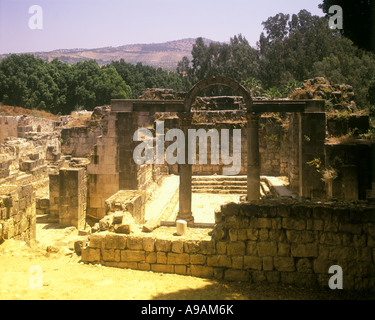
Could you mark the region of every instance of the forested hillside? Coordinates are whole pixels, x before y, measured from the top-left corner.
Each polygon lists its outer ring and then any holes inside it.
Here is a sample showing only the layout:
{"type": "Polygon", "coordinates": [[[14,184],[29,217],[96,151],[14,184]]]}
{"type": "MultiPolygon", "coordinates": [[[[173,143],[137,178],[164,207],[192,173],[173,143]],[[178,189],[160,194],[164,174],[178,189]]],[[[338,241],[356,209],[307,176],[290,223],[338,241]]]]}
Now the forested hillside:
{"type": "Polygon", "coordinates": [[[375,53],[359,48],[339,30],[330,30],[327,17],[312,16],[306,9],[292,15],[281,13],[267,19],[263,24],[264,29],[255,48],[251,46],[245,37],[240,34],[233,36],[227,43],[209,42],[199,37],[193,46],[190,58],[186,56],[177,64],[176,73],[144,65],[127,63],[123,59],[101,66],[94,60],[80,62],[70,65],[55,59],[49,63],[32,55],[12,55],[0,61],[0,100],[2,104],[44,110],[57,114],[66,114],[77,109],[86,109],[91,110],[96,106],[109,104],[112,98],[137,98],[145,89],[155,87],[186,91],[196,82],[210,76],[224,75],[240,82],[248,88],[255,97],[260,95],[270,98],[286,97],[306,79],[317,77],[325,77],[333,84],[344,84],[352,86],[355,94],[355,101],[359,109],[368,109],[373,112],[375,108],[375,53]]]}

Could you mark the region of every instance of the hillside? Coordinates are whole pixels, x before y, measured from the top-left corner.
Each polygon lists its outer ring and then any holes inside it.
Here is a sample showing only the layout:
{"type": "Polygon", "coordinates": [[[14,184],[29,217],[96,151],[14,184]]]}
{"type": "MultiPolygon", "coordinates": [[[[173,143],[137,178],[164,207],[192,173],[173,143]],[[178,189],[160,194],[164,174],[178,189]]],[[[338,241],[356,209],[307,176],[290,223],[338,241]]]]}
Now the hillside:
{"type": "MultiPolygon", "coordinates": [[[[40,57],[49,62],[54,59],[57,58],[66,63],[73,64],[79,61],[94,59],[100,64],[104,64],[122,59],[129,63],[135,64],[139,62],[155,67],[160,67],[167,70],[174,70],[176,67],[178,62],[185,56],[191,57],[191,51],[196,39],[191,38],[181,40],[171,41],[163,43],[143,44],[134,44],[115,47],[107,47],[92,49],[61,49],[48,52],[32,52],[36,57],[40,57]]],[[[212,42],[212,40],[205,39],[206,44],[212,42]]],[[[5,57],[8,55],[0,55],[0,60],[5,57]]]]}

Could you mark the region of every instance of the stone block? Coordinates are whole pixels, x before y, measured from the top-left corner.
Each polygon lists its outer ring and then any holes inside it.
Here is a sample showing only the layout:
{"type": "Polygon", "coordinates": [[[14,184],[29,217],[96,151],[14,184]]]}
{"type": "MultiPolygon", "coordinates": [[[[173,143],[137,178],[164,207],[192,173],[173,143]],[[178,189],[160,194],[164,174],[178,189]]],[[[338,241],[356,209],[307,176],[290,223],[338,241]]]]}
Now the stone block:
{"type": "Polygon", "coordinates": [[[130,250],[142,250],[143,248],[143,239],[140,237],[128,237],[127,240],[126,248],[130,250]]]}
{"type": "Polygon", "coordinates": [[[247,271],[243,270],[233,269],[226,269],[224,273],[224,279],[230,281],[249,281],[250,277],[250,275],[247,271]]]}
{"type": "Polygon", "coordinates": [[[282,218],[282,228],[286,229],[299,230],[305,230],[306,228],[306,221],[301,219],[286,218],[282,218]]]}
{"type": "Polygon", "coordinates": [[[233,256],[231,259],[232,263],[231,264],[232,269],[243,269],[243,257],[241,256],[233,256]]]}
{"type": "Polygon", "coordinates": [[[289,257],[275,257],[274,260],[274,265],[276,270],[279,271],[295,271],[294,259],[289,257]]]}
{"type": "Polygon", "coordinates": [[[259,257],[249,256],[244,256],[243,261],[244,267],[245,269],[262,270],[262,264],[263,266],[262,260],[263,259],[259,257]]]}
{"type": "Polygon", "coordinates": [[[252,281],[256,283],[262,282],[266,280],[265,272],[261,271],[255,270],[257,271],[252,271],[250,272],[251,274],[252,281]]]}
{"type": "Polygon", "coordinates": [[[156,260],[158,264],[167,264],[167,253],[163,252],[157,252],[156,254],[157,260],[156,260]]]}
{"type": "Polygon", "coordinates": [[[240,241],[241,242],[232,242],[228,243],[227,248],[227,253],[229,256],[242,255],[242,256],[245,255],[246,250],[246,246],[244,242],[240,241]]]}
{"type": "Polygon", "coordinates": [[[174,253],[183,253],[183,241],[173,241],[172,244],[171,251],[174,253]]]}
{"type": "Polygon", "coordinates": [[[111,261],[120,262],[120,250],[114,249],[105,249],[107,250],[102,250],[102,257],[104,261],[111,261]]]}
{"type": "Polygon", "coordinates": [[[257,244],[257,248],[258,254],[260,257],[271,256],[276,256],[277,252],[277,243],[273,241],[266,241],[264,242],[258,242],[257,244]]]}
{"type": "Polygon", "coordinates": [[[250,219],[250,228],[258,229],[263,228],[271,228],[272,226],[272,219],[266,218],[258,218],[254,217],[250,219]]]}
{"type": "Polygon", "coordinates": [[[187,267],[184,265],[175,265],[174,267],[174,271],[176,274],[185,275],[187,274],[187,267]]]}
{"type": "Polygon", "coordinates": [[[198,265],[202,265],[206,263],[206,257],[205,255],[197,254],[190,254],[190,264],[198,265]]]}
{"type": "Polygon", "coordinates": [[[198,241],[190,240],[184,242],[184,252],[189,253],[198,253],[200,250],[199,243],[198,241]]]}
{"type": "Polygon", "coordinates": [[[216,241],[216,253],[219,254],[226,254],[227,244],[227,243],[222,241],[218,241],[217,243],[216,241]]]}
{"type": "Polygon", "coordinates": [[[141,262],[145,261],[145,253],[144,251],[128,250],[121,250],[121,261],[124,262],[141,262]]]}
{"type": "Polygon", "coordinates": [[[150,237],[151,238],[143,238],[142,240],[143,250],[147,252],[151,252],[155,250],[155,239],[150,237]]]}
{"type": "Polygon", "coordinates": [[[138,264],[137,269],[143,271],[150,271],[151,269],[151,265],[149,263],[145,263],[141,262],[139,263],[138,264]]]}
{"type": "Polygon", "coordinates": [[[347,223],[340,223],[339,226],[339,230],[345,232],[347,232],[360,235],[362,231],[362,226],[361,224],[347,223]]]}
{"type": "Polygon", "coordinates": [[[215,255],[211,256],[208,256],[207,258],[207,262],[206,262],[208,266],[219,267],[230,267],[231,265],[231,260],[228,256],[224,255],[215,255]]]}
{"type": "Polygon", "coordinates": [[[216,253],[215,252],[215,242],[211,241],[200,241],[199,245],[200,251],[200,253],[207,255],[216,253]]]}
{"type": "Polygon", "coordinates": [[[205,278],[212,278],[214,275],[214,269],[213,267],[198,265],[191,265],[190,268],[190,274],[193,276],[205,278]]]}
{"type": "Polygon", "coordinates": [[[313,266],[312,261],[306,258],[300,258],[302,259],[298,259],[296,263],[296,268],[298,272],[305,273],[312,273],[313,271],[313,266]]]}
{"type": "Polygon", "coordinates": [[[290,244],[286,243],[278,243],[278,248],[277,255],[281,257],[289,257],[290,255],[290,244]]]}
{"type": "Polygon", "coordinates": [[[263,270],[268,271],[272,271],[273,269],[273,257],[264,257],[263,260],[263,270]]]}
{"type": "Polygon", "coordinates": [[[317,257],[318,255],[318,247],[316,244],[312,243],[301,244],[299,243],[293,243],[291,246],[291,253],[293,257],[317,257]]]}
{"type": "Polygon", "coordinates": [[[168,253],[167,260],[167,264],[185,265],[189,264],[189,254],[185,253],[168,253]]]}
{"type": "Polygon", "coordinates": [[[269,272],[265,272],[265,276],[267,280],[267,282],[272,283],[278,283],[280,280],[280,272],[276,271],[271,271],[269,272]]]}
{"type": "Polygon", "coordinates": [[[248,240],[257,241],[258,239],[258,230],[250,228],[245,230],[247,230],[247,238],[248,240]]]}
{"type": "Polygon", "coordinates": [[[160,239],[156,239],[155,242],[155,247],[156,251],[160,251],[167,252],[171,251],[171,242],[170,240],[160,239]]]}
{"type": "Polygon", "coordinates": [[[91,234],[89,237],[89,247],[94,248],[102,248],[103,245],[105,240],[105,236],[101,234],[91,234]]]}
{"type": "Polygon", "coordinates": [[[91,263],[95,262],[99,263],[101,260],[101,256],[100,249],[87,247],[83,247],[81,251],[81,257],[82,261],[87,262],[91,262],[91,263]]]}
{"type": "Polygon", "coordinates": [[[155,252],[150,252],[145,254],[145,259],[146,263],[148,263],[153,264],[157,262],[157,253],[155,252]]]}
{"type": "Polygon", "coordinates": [[[246,246],[246,255],[256,256],[258,255],[257,242],[255,241],[247,241],[246,246]]]}

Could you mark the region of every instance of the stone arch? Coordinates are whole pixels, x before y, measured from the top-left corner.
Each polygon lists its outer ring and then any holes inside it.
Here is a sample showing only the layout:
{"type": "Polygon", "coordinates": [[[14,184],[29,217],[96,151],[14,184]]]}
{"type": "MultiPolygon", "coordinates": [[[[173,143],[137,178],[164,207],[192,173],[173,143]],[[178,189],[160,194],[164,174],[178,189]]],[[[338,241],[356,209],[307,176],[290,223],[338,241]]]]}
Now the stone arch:
{"type": "Polygon", "coordinates": [[[187,94],[184,101],[185,112],[190,112],[192,104],[199,93],[204,89],[212,86],[219,85],[229,87],[234,90],[240,93],[244,100],[247,110],[251,110],[252,106],[252,100],[250,92],[243,86],[236,81],[230,78],[222,76],[216,77],[211,77],[200,81],[193,86],[187,94]]]}

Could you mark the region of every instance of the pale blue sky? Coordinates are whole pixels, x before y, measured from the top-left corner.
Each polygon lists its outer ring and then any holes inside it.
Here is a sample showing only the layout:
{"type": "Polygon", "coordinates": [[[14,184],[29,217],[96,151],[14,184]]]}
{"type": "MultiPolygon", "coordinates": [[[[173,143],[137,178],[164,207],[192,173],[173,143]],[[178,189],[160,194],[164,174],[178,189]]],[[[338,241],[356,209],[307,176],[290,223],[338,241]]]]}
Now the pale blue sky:
{"type": "Polygon", "coordinates": [[[262,30],[262,21],[280,12],[292,14],[304,9],[316,15],[323,16],[323,12],[317,6],[323,0],[192,0],[186,1],[172,0],[20,0],[0,0],[0,53],[15,53],[77,48],[94,48],[139,43],[156,43],[187,38],[195,38],[200,36],[217,41],[228,41],[230,37],[240,33],[246,37],[251,45],[255,45],[262,30]],[[39,5],[43,10],[43,30],[31,30],[28,25],[31,16],[28,12],[31,5],[39,5]]]}

